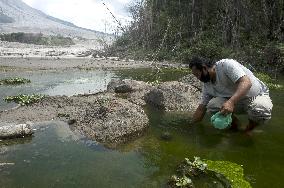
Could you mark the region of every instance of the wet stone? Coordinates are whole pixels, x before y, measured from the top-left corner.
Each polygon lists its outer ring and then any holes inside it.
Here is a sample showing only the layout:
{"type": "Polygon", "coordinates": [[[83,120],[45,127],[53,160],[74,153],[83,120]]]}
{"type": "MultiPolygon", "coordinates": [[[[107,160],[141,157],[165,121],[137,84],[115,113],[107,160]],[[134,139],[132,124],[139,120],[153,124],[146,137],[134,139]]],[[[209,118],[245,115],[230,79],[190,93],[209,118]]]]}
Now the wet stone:
{"type": "Polygon", "coordinates": [[[173,138],[171,133],[167,131],[163,132],[162,133],[160,136],[160,139],[167,141],[173,140],[171,139],[173,138]]]}

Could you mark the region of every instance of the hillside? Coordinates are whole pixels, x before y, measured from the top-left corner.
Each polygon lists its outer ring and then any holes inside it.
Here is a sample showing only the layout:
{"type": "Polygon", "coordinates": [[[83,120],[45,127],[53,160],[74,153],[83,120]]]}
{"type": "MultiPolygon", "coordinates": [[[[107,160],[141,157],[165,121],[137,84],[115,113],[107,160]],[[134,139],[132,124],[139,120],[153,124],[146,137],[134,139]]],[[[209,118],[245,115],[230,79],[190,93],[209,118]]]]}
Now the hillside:
{"type": "Polygon", "coordinates": [[[27,33],[41,33],[47,35],[62,35],[68,37],[82,37],[88,39],[95,39],[104,35],[104,33],[99,32],[86,29],[75,26],[73,23],[67,22],[50,16],[45,14],[44,13],[29,6],[20,0],[0,0],[0,32],[3,33],[24,32],[27,33]]]}

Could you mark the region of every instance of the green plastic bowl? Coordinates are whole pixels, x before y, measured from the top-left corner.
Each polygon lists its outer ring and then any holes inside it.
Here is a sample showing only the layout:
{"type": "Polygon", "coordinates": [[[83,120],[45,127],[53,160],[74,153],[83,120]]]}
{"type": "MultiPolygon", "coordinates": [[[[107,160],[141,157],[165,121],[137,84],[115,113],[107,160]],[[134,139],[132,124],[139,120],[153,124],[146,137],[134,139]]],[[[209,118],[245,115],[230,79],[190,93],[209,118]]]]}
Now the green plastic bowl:
{"type": "Polygon", "coordinates": [[[215,128],[220,129],[224,129],[230,127],[232,122],[232,113],[231,113],[227,115],[223,115],[219,112],[218,112],[211,117],[211,122],[215,128]]]}

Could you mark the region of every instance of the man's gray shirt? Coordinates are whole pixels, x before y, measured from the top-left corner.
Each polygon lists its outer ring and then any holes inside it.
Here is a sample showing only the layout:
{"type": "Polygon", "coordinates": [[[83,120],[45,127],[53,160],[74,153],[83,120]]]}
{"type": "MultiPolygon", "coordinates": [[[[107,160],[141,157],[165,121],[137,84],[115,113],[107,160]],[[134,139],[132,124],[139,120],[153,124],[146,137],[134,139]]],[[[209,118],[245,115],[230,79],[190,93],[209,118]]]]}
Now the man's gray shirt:
{"type": "Polygon", "coordinates": [[[252,85],[245,97],[253,97],[264,93],[268,93],[270,91],[269,90],[265,84],[253,75],[253,73],[248,69],[239,63],[235,60],[231,59],[223,59],[215,63],[216,79],[216,80],[213,84],[212,82],[204,83],[202,93],[201,104],[205,105],[206,106],[210,100],[214,97],[218,97],[229,98],[234,94],[237,88],[237,84],[236,83],[240,78],[244,76],[248,76],[251,81],[252,85]]]}

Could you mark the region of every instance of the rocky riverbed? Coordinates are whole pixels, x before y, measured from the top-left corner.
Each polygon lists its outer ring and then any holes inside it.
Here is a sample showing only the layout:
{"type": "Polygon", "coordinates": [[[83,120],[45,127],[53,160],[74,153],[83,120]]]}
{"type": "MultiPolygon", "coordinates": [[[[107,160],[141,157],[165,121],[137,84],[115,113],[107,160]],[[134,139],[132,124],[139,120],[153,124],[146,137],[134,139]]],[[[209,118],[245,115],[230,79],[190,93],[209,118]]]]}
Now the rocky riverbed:
{"type": "Polygon", "coordinates": [[[144,105],[148,104],[166,111],[183,112],[192,112],[197,106],[198,97],[199,91],[194,87],[181,82],[165,82],[156,86],[140,81],[125,79],[127,80],[114,80],[109,83],[107,91],[95,94],[90,94],[71,96],[48,96],[33,104],[26,106],[19,106],[13,109],[0,112],[0,116],[1,122],[15,124],[20,124],[24,123],[33,124],[39,122],[57,120],[64,121],[74,128],[78,130],[88,138],[107,145],[114,145],[125,142],[142,134],[148,126],[149,122],[148,118],[143,109],[144,105]]]}
{"type": "MultiPolygon", "coordinates": [[[[123,80],[115,79],[109,83],[106,91],[100,93],[69,96],[48,96],[36,103],[26,106],[19,106],[16,108],[0,112],[0,125],[19,124],[31,124],[35,125],[41,122],[58,120],[67,122],[73,130],[74,128],[89,139],[96,141],[109,146],[113,146],[128,141],[141,135],[147,128],[149,124],[149,120],[143,108],[146,104],[162,110],[176,112],[184,112],[191,111],[197,106],[199,91],[194,84],[183,81],[167,82],[156,84],[149,83],[128,79],[123,80]]],[[[97,69],[113,69],[124,68],[128,69],[137,68],[148,68],[153,67],[153,62],[146,62],[127,60],[120,60],[107,58],[98,60],[92,57],[63,58],[41,57],[0,57],[0,72],[24,70],[22,71],[55,70],[80,69],[88,70],[97,69]]],[[[164,63],[155,63],[155,68],[162,67],[180,67],[180,64],[164,63]]]]}
{"type": "Polygon", "coordinates": [[[104,144],[115,144],[124,142],[135,136],[142,134],[148,125],[148,118],[141,107],[126,100],[115,97],[114,94],[108,93],[99,93],[101,94],[70,96],[72,97],[62,96],[46,97],[42,100],[29,106],[22,106],[6,111],[0,112],[0,118],[2,122],[14,124],[27,123],[32,124],[45,121],[59,120],[64,121],[74,128],[78,130],[88,138],[104,144]]]}

